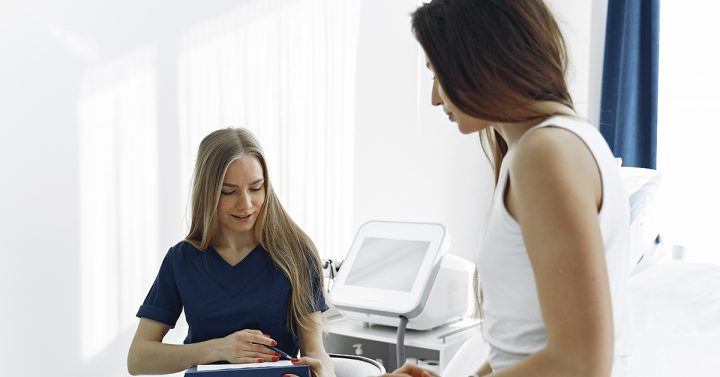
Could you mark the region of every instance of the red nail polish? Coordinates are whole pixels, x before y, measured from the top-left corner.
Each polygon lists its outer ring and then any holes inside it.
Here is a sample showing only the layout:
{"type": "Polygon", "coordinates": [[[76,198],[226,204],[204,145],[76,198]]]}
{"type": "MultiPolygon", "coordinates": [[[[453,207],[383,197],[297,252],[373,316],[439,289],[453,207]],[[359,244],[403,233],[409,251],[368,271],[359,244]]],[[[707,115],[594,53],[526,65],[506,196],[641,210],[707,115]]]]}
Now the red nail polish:
{"type": "Polygon", "coordinates": [[[297,362],[300,361],[296,358],[292,358],[291,361],[293,362],[297,362]]]}
{"type": "Polygon", "coordinates": [[[277,356],[273,356],[272,359],[273,362],[275,362],[279,360],[279,357],[277,356]]]}
{"type": "Polygon", "coordinates": [[[260,358],[258,359],[258,363],[260,363],[264,362],[264,359],[260,358]]]}

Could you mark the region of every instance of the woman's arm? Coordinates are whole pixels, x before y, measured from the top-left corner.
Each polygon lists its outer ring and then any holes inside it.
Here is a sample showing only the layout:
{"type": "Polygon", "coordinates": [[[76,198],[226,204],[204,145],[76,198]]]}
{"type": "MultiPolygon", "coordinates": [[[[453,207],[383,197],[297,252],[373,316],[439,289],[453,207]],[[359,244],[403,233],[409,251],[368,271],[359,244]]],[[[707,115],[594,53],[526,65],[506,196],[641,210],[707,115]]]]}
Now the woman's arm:
{"type": "Polygon", "coordinates": [[[328,376],[335,376],[334,368],[332,362],[323,345],[322,332],[322,313],[318,311],[310,314],[312,321],[307,321],[311,327],[309,328],[305,328],[298,326],[298,332],[300,347],[301,356],[306,356],[320,361],[323,365],[323,377],[328,376]]]}
{"type": "MultiPolygon", "coordinates": [[[[397,369],[391,373],[387,373],[380,377],[438,377],[438,375],[433,372],[420,367],[414,364],[404,364],[401,368],[397,369]]],[[[488,375],[493,372],[487,361],[475,372],[475,376],[479,376],[479,377],[488,375]]]]}
{"type": "Polygon", "coordinates": [[[162,340],[170,329],[166,324],[145,318],[141,318],[136,332],[130,347],[127,360],[128,371],[131,375],[146,374],[162,374],[179,372],[197,364],[209,363],[218,360],[214,354],[212,341],[186,345],[163,344],[162,340]]]}
{"type": "Polygon", "coordinates": [[[593,156],[579,138],[568,131],[557,128],[541,128],[525,136],[516,147],[514,159],[510,168],[510,188],[505,197],[508,209],[520,224],[535,277],[540,305],[547,332],[547,345],[543,350],[492,376],[568,376],[608,377],[611,373],[614,341],[611,303],[604,249],[598,218],[602,197],[601,178],[593,156]]]}
{"type": "Polygon", "coordinates": [[[179,345],[162,343],[162,340],[169,330],[169,326],[160,322],[141,317],[137,330],[130,347],[127,360],[128,371],[131,375],[146,374],[165,374],[179,372],[199,364],[206,364],[218,361],[226,361],[234,363],[250,363],[264,361],[272,361],[275,356],[274,352],[262,346],[249,343],[254,342],[271,345],[274,341],[257,330],[244,330],[236,332],[225,337],[196,343],[179,345]]]}
{"type": "Polygon", "coordinates": [[[397,369],[391,373],[387,373],[379,377],[439,377],[438,374],[423,368],[415,364],[407,363],[401,367],[397,369]]]}
{"type": "Polygon", "coordinates": [[[480,377],[484,376],[489,375],[493,372],[490,366],[488,361],[485,361],[479,369],[475,372],[476,376],[480,377]]]}

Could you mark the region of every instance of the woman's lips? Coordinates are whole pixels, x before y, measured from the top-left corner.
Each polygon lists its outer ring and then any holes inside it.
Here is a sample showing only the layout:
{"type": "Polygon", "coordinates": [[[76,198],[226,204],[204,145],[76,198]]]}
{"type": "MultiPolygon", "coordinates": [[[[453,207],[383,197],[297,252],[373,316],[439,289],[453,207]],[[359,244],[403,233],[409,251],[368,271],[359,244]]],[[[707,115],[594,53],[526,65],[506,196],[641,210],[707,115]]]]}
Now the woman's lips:
{"type": "Polygon", "coordinates": [[[243,215],[237,215],[231,214],[232,217],[239,221],[249,221],[253,214],[243,215]]]}

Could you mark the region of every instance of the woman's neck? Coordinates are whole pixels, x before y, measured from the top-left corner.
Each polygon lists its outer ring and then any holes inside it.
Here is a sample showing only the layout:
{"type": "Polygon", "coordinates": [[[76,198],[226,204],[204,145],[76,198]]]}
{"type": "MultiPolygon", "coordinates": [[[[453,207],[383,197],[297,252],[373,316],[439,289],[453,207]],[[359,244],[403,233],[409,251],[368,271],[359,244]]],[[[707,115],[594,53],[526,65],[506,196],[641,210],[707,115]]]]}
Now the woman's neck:
{"type": "Polygon", "coordinates": [[[255,248],[258,243],[252,231],[250,232],[238,234],[230,234],[221,231],[213,245],[219,252],[222,248],[222,251],[232,254],[243,254],[248,252],[255,248]]]}
{"type": "MultiPolygon", "coordinates": [[[[543,117],[524,122],[506,123],[497,123],[493,125],[495,128],[505,140],[508,146],[508,150],[513,149],[515,145],[526,132],[531,128],[539,124],[549,117],[543,117]]],[[[543,114],[551,114],[551,116],[556,116],[555,115],[576,117],[577,115],[573,109],[558,102],[546,101],[536,102],[532,107],[533,110],[543,114]]]]}

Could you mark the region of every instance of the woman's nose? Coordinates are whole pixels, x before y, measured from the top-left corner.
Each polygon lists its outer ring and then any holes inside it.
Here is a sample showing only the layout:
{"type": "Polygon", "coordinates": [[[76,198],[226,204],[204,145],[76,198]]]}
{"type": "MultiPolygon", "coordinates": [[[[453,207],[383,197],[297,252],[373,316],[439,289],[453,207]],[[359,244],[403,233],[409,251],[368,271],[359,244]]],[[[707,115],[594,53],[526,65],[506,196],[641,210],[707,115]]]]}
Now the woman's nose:
{"type": "Polygon", "coordinates": [[[433,80],[433,84],[431,94],[431,104],[434,106],[438,106],[443,104],[442,100],[439,95],[438,90],[438,84],[437,79],[433,80]]]}
{"type": "Polygon", "coordinates": [[[249,208],[251,205],[251,199],[249,193],[245,192],[240,195],[240,196],[237,202],[236,203],[236,207],[243,209],[249,208]]]}

